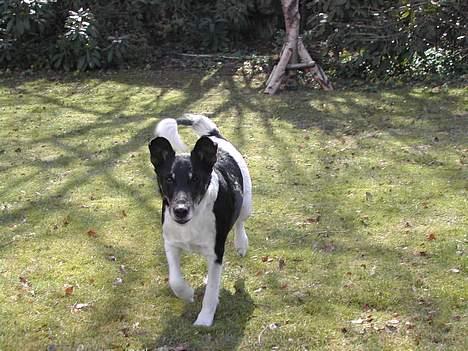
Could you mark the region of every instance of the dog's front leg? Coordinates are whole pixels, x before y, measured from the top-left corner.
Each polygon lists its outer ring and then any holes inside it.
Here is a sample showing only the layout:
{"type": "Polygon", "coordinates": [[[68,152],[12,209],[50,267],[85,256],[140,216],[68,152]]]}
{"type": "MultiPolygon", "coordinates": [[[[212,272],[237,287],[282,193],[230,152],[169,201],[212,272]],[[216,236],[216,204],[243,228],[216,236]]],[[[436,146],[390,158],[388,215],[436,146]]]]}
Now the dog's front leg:
{"type": "Polygon", "coordinates": [[[196,321],[195,320],[194,325],[199,326],[206,326],[208,327],[212,325],[219,299],[219,293],[221,280],[222,268],[222,264],[216,262],[211,256],[208,260],[208,278],[202,305],[202,309],[199,314],[196,321]]]}
{"type": "Polygon", "coordinates": [[[169,267],[169,284],[171,288],[176,296],[189,302],[194,302],[194,290],[187,283],[184,279],[181,272],[180,267],[180,257],[181,249],[165,242],[165,247],[166,255],[169,267]]]}

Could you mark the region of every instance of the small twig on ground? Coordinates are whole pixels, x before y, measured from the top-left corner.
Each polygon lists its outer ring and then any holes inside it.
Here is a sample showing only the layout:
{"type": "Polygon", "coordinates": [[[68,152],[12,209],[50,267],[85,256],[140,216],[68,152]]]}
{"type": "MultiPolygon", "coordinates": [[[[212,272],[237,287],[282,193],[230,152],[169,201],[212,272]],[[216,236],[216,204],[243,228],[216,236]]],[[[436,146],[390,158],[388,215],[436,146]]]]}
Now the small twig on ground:
{"type": "Polygon", "coordinates": [[[274,330],[278,328],[279,327],[277,323],[271,323],[263,328],[261,332],[259,333],[258,338],[258,344],[261,345],[261,338],[263,334],[267,329],[274,330]]]}

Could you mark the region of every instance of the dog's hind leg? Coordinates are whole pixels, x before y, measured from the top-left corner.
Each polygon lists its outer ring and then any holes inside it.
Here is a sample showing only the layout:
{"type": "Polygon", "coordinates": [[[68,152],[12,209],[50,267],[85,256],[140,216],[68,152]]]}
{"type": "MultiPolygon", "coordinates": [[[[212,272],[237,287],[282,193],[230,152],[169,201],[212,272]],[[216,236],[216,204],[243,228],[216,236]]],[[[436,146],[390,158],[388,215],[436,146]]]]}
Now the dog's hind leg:
{"type": "Polygon", "coordinates": [[[214,317],[217,307],[219,300],[219,293],[221,281],[222,268],[222,264],[218,263],[212,257],[208,257],[208,278],[202,305],[202,309],[198,315],[197,319],[194,323],[195,326],[206,326],[208,327],[212,325],[214,317]]]}
{"type": "Polygon", "coordinates": [[[180,253],[181,249],[167,243],[166,242],[165,247],[166,255],[169,267],[169,284],[175,295],[180,298],[189,302],[194,302],[194,289],[190,287],[184,279],[181,272],[180,267],[180,253]]]}
{"type": "Polygon", "coordinates": [[[244,225],[244,219],[243,221],[240,217],[235,224],[234,229],[234,245],[237,252],[242,257],[246,255],[248,248],[248,237],[245,230],[244,225]]]}

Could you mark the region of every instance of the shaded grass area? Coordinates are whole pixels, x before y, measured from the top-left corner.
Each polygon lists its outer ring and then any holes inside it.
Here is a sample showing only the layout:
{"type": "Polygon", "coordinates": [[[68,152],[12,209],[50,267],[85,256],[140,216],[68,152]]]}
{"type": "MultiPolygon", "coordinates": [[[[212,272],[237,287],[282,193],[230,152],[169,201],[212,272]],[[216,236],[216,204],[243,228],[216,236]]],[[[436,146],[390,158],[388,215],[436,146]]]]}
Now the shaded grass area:
{"type": "MultiPolygon", "coordinates": [[[[158,349],[182,347],[192,350],[350,350],[467,349],[467,214],[468,90],[454,87],[435,92],[422,87],[370,92],[345,90],[332,92],[310,91],[284,92],[274,97],[264,96],[254,82],[218,72],[133,72],[62,79],[0,80],[0,349],[46,349],[49,344],[61,349],[158,349]],[[178,116],[185,112],[205,112],[216,121],[222,131],[246,156],[254,182],[254,216],[246,223],[251,245],[247,258],[237,258],[229,238],[220,304],[214,326],[208,329],[191,327],[201,304],[205,264],[199,256],[185,256],[183,265],[187,278],[197,290],[197,302],[189,305],[175,298],[167,287],[167,271],[160,231],[160,207],[146,145],[159,118],[178,116]]],[[[192,134],[183,130],[185,138],[194,141],[192,134]]]]}

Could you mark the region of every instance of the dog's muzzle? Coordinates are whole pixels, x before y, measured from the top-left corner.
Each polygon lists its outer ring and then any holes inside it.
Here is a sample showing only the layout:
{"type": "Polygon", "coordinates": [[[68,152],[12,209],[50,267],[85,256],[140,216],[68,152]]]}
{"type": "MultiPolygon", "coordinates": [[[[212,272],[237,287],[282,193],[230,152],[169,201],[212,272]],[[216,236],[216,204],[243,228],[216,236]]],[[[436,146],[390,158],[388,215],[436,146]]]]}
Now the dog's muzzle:
{"type": "Polygon", "coordinates": [[[190,213],[190,208],[185,204],[181,204],[179,203],[174,206],[172,210],[173,214],[173,217],[176,222],[180,224],[184,224],[188,222],[191,218],[190,213]]]}

